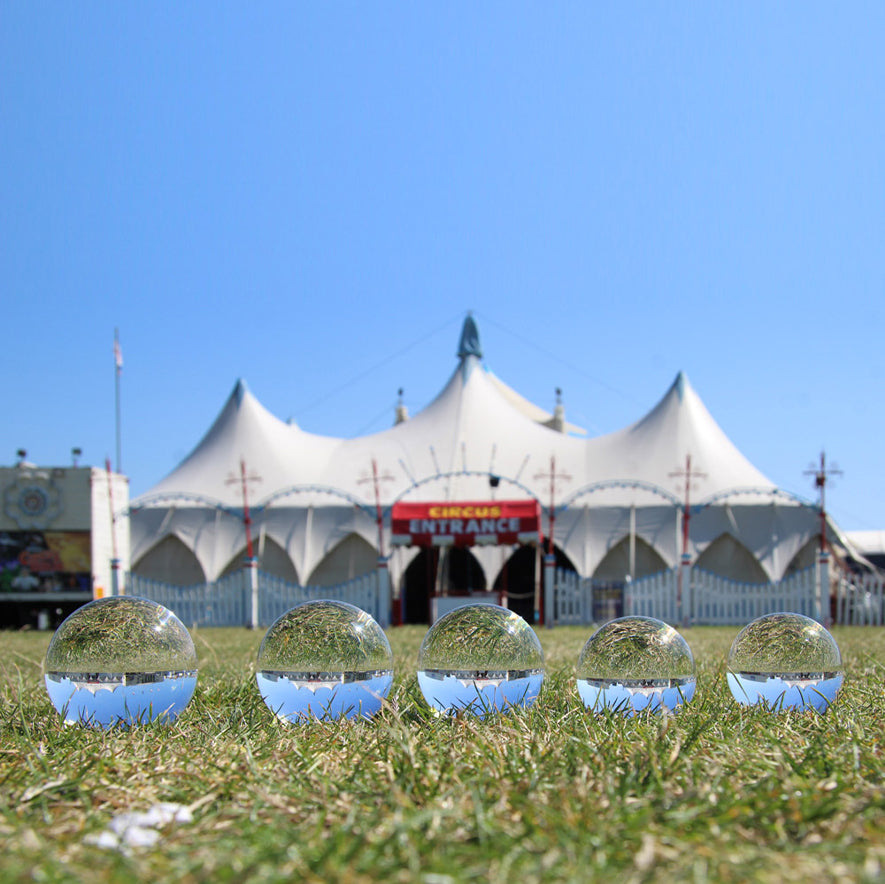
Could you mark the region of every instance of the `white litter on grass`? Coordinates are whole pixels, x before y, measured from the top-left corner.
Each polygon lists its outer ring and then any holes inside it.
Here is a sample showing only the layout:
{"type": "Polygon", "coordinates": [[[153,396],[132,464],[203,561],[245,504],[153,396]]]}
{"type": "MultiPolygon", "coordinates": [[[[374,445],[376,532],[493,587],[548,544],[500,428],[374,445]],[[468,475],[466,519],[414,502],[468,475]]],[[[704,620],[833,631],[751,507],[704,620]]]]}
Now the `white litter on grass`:
{"type": "Polygon", "coordinates": [[[87,835],[84,841],[99,847],[128,853],[134,848],[150,847],[157,843],[162,837],[159,829],[174,823],[189,823],[193,821],[193,814],[190,807],[174,803],[167,802],[155,804],[145,812],[134,811],[118,814],[111,821],[107,829],[99,833],[87,835]]]}

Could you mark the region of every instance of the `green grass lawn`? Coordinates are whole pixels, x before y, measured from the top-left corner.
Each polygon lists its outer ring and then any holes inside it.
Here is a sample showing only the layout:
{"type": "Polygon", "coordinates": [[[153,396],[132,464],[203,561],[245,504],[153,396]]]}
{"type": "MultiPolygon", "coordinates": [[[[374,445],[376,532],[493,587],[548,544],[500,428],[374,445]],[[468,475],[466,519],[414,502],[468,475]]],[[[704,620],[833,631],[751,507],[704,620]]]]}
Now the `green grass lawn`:
{"type": "Polygon", "coordinates": [[[732,700],[724,679],[725,655],[738,628],[690,628],[683,632],[699,662],[696,700],[676,717],[589,715],[577,699],[573,664],[590,631],[579,627],[539,631],[548,662],[546,683],[535,707],[483,721],[432,718],[418,691],[414,665],[424,629],[408,626],[390,632],[398,670],[388,706],[375,720],[280,725],[262,703],[254,682],[254,660],[263,631],[196,630],[201,675],[193,702],[174,725],[104,731],[62,726],[43,689],[41,667],[48,634],[0,633],[0,881],[341,881],[345,882],[576,881],[840,881],[873,880],[885,876],[885,671],[885,629],[844,628],[833,630],[846,662],[846,685],[830,712],[772,714],[739,708],[732,700]],[[193,821],[164,827],[161,843],[126,854],[89,843],[118,813],[146,809],[159,802],[175,802],[192,808],[193,821]]]}

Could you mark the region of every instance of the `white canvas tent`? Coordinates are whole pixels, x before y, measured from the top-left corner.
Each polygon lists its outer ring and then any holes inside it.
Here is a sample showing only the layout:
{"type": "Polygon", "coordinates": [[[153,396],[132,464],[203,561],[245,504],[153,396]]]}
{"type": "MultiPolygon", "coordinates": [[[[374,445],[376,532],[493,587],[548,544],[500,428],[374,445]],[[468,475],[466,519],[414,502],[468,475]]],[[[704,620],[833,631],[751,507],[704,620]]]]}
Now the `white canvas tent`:
{"type": "MultiPolygon", "coordinates": [[[[183,585],[212,580],[240,566],[246,549],[241,465],[245,465],[254,539],[260,569],[303,584],[331,585],[374,569],[379,551],[378,513],[382,515],[381,538],[396,593],[419,549],[390,547],[390,507],[396,502],[538,499],[544,510],[541,531],[548,530],[552,489],[557,558],[583,575],[611,579],[634,578],[677,565],[682,553],[683,501],[678,487],[690,456],[692,504],[688,554],[698,566],[733,579],[758,582],[776,579],[813,562],[820,525],[817,509],[779,490],[737,450],[707,410],[685,375],[680,373],[658,403],[636,423],[606,436],[582,439],[565,420],[561,405],[551,415],[510,389],[483,365],[477,325],[468,315],[460,339],[457,366],[438,396],[418,414],[378,433],[346,440],[310,434],[271,415],[240,380],[213,425],[188,457],[170,474],[131,505],[132,569],[135,573],[183,585]]],[[[491,546],[470,551],[484,588],[491,589],[515,550],[491,546]]]]}

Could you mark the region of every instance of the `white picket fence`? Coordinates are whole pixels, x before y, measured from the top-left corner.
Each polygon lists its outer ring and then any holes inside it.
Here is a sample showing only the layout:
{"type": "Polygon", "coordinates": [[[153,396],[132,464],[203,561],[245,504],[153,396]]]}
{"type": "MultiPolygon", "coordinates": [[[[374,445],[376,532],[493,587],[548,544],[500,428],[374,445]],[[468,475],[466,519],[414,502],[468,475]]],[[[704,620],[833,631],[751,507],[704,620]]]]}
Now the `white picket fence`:
{"type": "MultiPolygon", "coordinates": [[[[213,583],[182,587],[149,579],[133,574],[127,575],[126,594],[149,598],[171,609],[186,626],[249,626],[251,610],[251,588],[248,571],[239,570],[213,583]]],[[[389,592],[379,593],[379,581],[375,571],[336,586],[301,586],[263,572],[258,572],[258,619],[261,626],[268,626],[296,604],[315,599],[331,599],[348,602],[370,614],[384,627],[390,626],[389,592]]]]}
{"type": "Polygon", "coordinates": [[[588,578],[581,578],[576,572],[557,569],[555,573],[554,588],[554,625],[579,625],[593,622],[593,604],[592,581],[588,578]]]}
{"type": "Polygon", "coordinates": [[[872,574],[840,576],[836,582],[835,595],[836,623],[847,625],[863,625],[880,626],[885,625],[885,582],[879,576],[872,574]]]}
{"type": "Polygon", "coordinates": [[[735,582],[698,569],[692,569],[689,607],[689,622],[699,625],[710,624],[732,625],[745,623],[769,613],[788,611],[819,619],[828,616],[828,610],[820,611],[817,604],[817,584],[816,569],[812,566],[789,576],[780,581],[756,584],[735,582]]]}
{"type": "MultiPolygon", "coordinates": [[[[582,577],[572,571],[555,570],[553,585],[552,625],[585,625],[601,623],[624,614],[651,616],[672,624],[739,625],[774,611],[791,611],[827,621],[830,617],[830,590],[825,593],[818,611],[816,567],[811,567],[777,582],[754,584],[735,582],[696,568],[688,570],[680,600],[678,569],[664,571],[623,584],[619,593],[612,583],[582,577]]],[[[188,626],[242,626],[250,623],[251,595],[248,572],[243,569],[213,583],[182,587],[127,574],[126,593],[154,599],[172,610],[188,626]]],[[[259,571],[258,578],[258,617],[260,625],[267,626],[296,604],[313,599],[330,598],[348,602],[368,612],[385,628],[390,625],[390,585],[380,583],[375,571],[334,587],[301,586],[259,571]]],[[[834,577],[831,586],[836,624],[885,626],[885,581],[881,576],[871,574],[834,577]]]]}
{"type": "Polygon", "coordinates": [[[624,592],[624,615],[631,615],[653,617],[671,624],[678,623],[681,619],[678,601],[678,570],[671,570],[654,574],[625,583],[624,592]]]}
{"type": "MultiPolygon", "coordinates": [[[[812,617],[821,617],[817,604],[817,576],[815,567],[811,567],[777,582],[754,584],[732,581],[696,568],[688,570],[683,576],[684,586],[679,587],[679,569],[664,571],[623,584],[622,614],[654,617],[672,624],[681,623],[716,625],[735,625],[744,624],[764,614],[779,611],[790,611],[812,617]]],[[[554,625],[578,624],[582,625],[603,622],[619,614],[617,605],[600,605],[595,596],[601,583],[590,578],[582,578],[573,572],[557,570],[554,579],[554,625]]],[[[882,588],[879,584],[879,613],[881,617],[882,588]]],[[[822,615],[828,617],[829,607],[827,598],[822,615]]],[[[850,610],[857,616],[859,605],[853,605],[850,610]]],[[[603,584],[608,596],[610,584],[603,584]]]]}

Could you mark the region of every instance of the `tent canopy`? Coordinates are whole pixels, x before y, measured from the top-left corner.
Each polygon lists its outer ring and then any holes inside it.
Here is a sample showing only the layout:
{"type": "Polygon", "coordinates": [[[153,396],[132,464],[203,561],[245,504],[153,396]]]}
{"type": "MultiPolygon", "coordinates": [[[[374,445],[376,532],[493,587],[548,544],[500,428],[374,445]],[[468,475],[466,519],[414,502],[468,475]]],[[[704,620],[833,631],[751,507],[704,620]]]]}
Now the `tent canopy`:
{"type": "Polygon", "coordinates": [[[219,512],[237,513],[242,506],[241,463],[251,477],[248,493],[258,529],[291,560],[292,569],[304,580],[345,537],[359,537],[377,551],[373,474],[377,471],[382,508],[389,509],[398,499],[413,502],[535,498],[549,509],[552,468],[555,475],[556,541],[583,573],[591,573],[629,531],[642,538],[670,566],[678,559],[681,474],[691,457],[693,503],[709,503],[694,521],[693,552],[696,556],[723,534],[735,536],[768,576],[777,579],[816,530],[813,509],[784,494],[735,447],[705,406],[685,375],[680,372],[657,404],[639,420],[624,429],[594,438],[579,438],[560,413],[548,413],[509,388],[484,366],[476,322],[468,315],[459,341],[457,366],[435,399],[419,413],[379,433],[347,439],[315,435],[270,414],[240,379],[207,433],[180,465],[132,505],[133,558],[136,563],[170,534],[195,554],[209,580],[227,566],[242,538],[235,524],[222,527],[219,512]]]}

